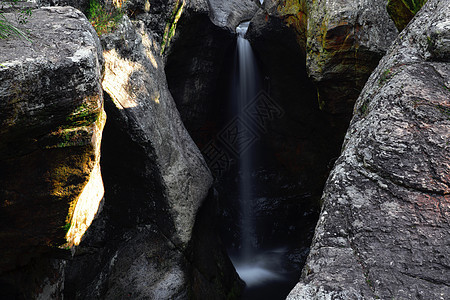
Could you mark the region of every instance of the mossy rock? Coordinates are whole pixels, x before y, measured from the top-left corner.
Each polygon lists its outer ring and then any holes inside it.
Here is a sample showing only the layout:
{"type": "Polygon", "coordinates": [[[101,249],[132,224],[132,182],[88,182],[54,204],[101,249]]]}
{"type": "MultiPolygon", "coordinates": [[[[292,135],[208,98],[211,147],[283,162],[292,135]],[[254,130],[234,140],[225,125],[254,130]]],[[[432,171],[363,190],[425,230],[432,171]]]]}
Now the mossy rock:
{"type": "Polygon", "coordinates": [[[399,31],[403,30],[410,21],[426,2],[428,0],[388,0],[387,9],[389,15],[394,22],[396,26],[399,31]]]}

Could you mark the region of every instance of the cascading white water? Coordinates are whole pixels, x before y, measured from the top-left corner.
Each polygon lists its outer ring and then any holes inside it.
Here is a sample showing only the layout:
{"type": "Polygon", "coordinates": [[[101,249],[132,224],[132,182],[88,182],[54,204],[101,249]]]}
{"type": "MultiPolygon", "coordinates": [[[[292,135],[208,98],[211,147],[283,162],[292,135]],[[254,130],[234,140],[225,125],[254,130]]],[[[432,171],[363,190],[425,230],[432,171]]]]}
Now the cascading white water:
{"type": "MultiPolygon", "coordinates": [[[[254,224],[253,207],[253,203],[254,195],[252,191],[254,184],[252,177],[252,173],[255,167],[253,162],[257,149],[250,148],[246,148],[244,143],[240,143],[242,147],[239,152],[239,199],[241,210],[241,220],[240,224],[241,232],[241,248],[239,253],[231,258],[236,269],[241,278],[246,282],[247,288],[253,288],[259,285],[269,282],[284,280],[284,276],[275,270],[280,269],[280,257],[285,253],[284,249],[279,249],[263,252],[257,249],[254,224]]],[[[251,125],[251,121],[247,115],[245,109],[258,93],[260,76],[257,65],[256,59],[250,44],[244,37],[249,25],[249,21],[239,25],[236,30],[238,34],[237,44],[238,62],[238,81],[235,83],[237,88],[238,116],[241,120],[239,132],[242,132],[241,137],[243,141],[251,139],[251,125]]]]}
{"type": "MultiPolygon", "coordinates": [[[[243,133],[241,137],[244,141],[252,138],[249,136],[250,132],[244,128],[245,124],[249,124],[244,109],[248,105],[249,101],[255,97],[257,92],[257,86],[256,79],[258,75],[255,58],[250,43],[244,37],[250,22],[244,22],[237,28],[238,38],[237,42],[238,58],[238,84],[237,88],[238,116],[242,121],[239,125],[239,131],[243,133]]],[[[239,170],[240,176],[239,189],[239,194],[241,210],[241,238],[242,242],[241,247],[242,252],[241,254],[244,259],[249,258],[252,253],[254,234],[254,230],[252,208],[252,202],[253,198],[252,191],[252,177],[251,173],[253,168],[252,159],[253,153],[248,149],[242,148],[246,145],[242,142],[239,151],[239,170]]]]}

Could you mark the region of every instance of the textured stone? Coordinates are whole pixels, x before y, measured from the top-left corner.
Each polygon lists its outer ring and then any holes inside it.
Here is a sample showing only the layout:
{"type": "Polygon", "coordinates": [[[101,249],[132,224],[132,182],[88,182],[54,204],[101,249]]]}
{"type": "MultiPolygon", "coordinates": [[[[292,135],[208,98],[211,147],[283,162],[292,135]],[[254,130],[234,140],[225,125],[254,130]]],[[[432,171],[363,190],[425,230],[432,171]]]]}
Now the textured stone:
{"type": "Polygon", "coordinates": [[[40,7],[57,6],[71,6],[78,9],[83,12],[85,13],[87,10],[89,6],[89,0],[37,0],[33,1],[40,7]]]}
{"type": "Polygon", "coordinates": [[[310,253],[300,281],[287,299],[446,299],[450,293],[449,279],[450,211],[450,149],[448,145],[450,138],[449,100],[450,96],[450,66],[446,54],[450,46],[447,38],[449,31],[450,7],[447,0],[429,0],[415,18],[396,39],[393,46],[369,79],[356,103],[353,118],[345,140],[342,153],[328,179],[323,196],[323,206],[310,253]],[[437,31],[440,37],[430,38],[437,31]]]}
{"type": "Polygon", "coordinates": [[[134,33],[132,29],[133,25],[129,21],[123,23],[121,28],[113,35],[104,37],[105,75],[102,86],[109,95],[129,127],[134,129],[137,141],[142,144],[150,143],[154,149],[156,162],[160,170],[168,202],[177,232],[176,236],[181,244],[185,244],[189,241],[197,210],[206,196],[211,185],[212,178],[202,156],[185,129],[182,123],[175,105],[167,87],[164,71],[164,65],[158,52],[159,46],[148,32],[134,33]],[[141,128],[140,132],[134,128],[141,128]]]}
{"type": "Polygon", "coordinates": [[[305,57],[307,25],[307,0],[290,0],[286,1],[272,0],[268,0],[264,2],[264,6],[258,11],[252,19],[247,37],[252,42],[252,46],[256,47],[259,52],[268,51],[267,46],[263,47],[257,43],[257,40],[270,40],[272,36],[276,36],[278,38],[272,44],[277,45],[278,43],[282,44],[291,39],[291,36],[295,36],[297,44],[296,46],[304,58],[305,57]]]}
{"type": "Polygon", "coordinates": [[[385,8],[386,0],[347,0],[343,1],[329,0],[311,1],[308,11],[307,66],[308,72],[318,88],[319,102],[321,108],[333,114],[340,114],[350,118],[354,103],[367,79],[396,36],[397,31],[385,8]]]}
{"type": "Polygon", "coordinates": [[[218,26],[222,27],[226,27],[234,31],[237,25],[243,21],[247,21],[251,19],[255,13],[258,8],[258,6],[255,1],[251,0],[231,0],[227,1],[219,0],[208,0],[209,5],[211,13],[211,18],[214,23],[218,26]]]}
{"type": "Polygon", "coordinates": [[[135,19],[143,21],[147,28],[152,31],[156,40],[160,43],[164,37],[164,33],[168,24],[171,20],[171,15],[174,15],[174,10],[177,5],[181,0],[158,0],[154,1],[142,0],[129,0],[124,2],[123,7],[126,12],[127,10],[127,15],[135,19]]]}
{"type": "MultiPolygon", "coordinates": [[[[0,197],[0,273],[7,283],[15,285],[20,281],[14,282],[14,270],[29,263],[32,258],[38,261],[43,254],[53,256],[58,246],[77,244],[96,214],[103,195],[103,186],[100,171],[100,143],[106,116],[103,109],[103,95],[101,85],[103,59],[99,40],[95,32],[82,13],[72,8],[45,8],[33,11],[33,16],[24,27],[33,43],[18,39],[1,40],[0,50],[0,197]]],[[[34,281],[25,277],[34,277],[37,271],[33,268],[23,272],[23,284],[15,287],[22,297],[31,298],[38,282],[44,279],[45,273],[34,281]]],[[[14,18],[9,13],[6,18],[14,18]]]]}
{"type": "MultiPolygon", "coordinates": [[[[207,195],[212,182],[212,177],[200,153],[184,127],[168,89],[159,45],[142,21],[132,22],[125,16],[114,33],[102,37],[105,61],[105,74],[103,85],[107,95],[105,105],[109,118],[105,131],[102,166],[105,172],[105,208],[83,244],[77,248],[74,261],[69,266],[66,297],[91,298],[121,298],[125,297],[159,299],[186,299],[191,292],[200,298],[204,290],[211,292],[213,286],[218,288],[211,295],[223,295],[227,290],[222,288],[237,282],[230,262],[224,261],[220,270],[216,269],[219,258],[226,258],[220,246],[213,246],[217,238],[206,229],[197,229],[196,239],[206,239],[213,257],[207,260],[211,271],[198,275],[203,267],[196,257],[199,247],[193,239],[194,224],[198,218],[198,211],[207,195]],[[230,276],[230,283],[224,284],[224,276],[230,276]],[[208,287],[198,288],[202,283],[208,287]],[[191,281],[197,278],[196,285],[191,281]]],[[[212,216],[203,214],[206,220],[212,216]]]]}
{"type": "Polygon", "coordinates": [[[217,89],[220,84],[227,67],[226,59],[230,52],[232,53],[235,40],[235,36],[227,29],[221,28],[213,24],[206,13],[192,13],[188,10],[179,20],[175,37],[166,54],[166,62],[165,69],[170,91],[180,112],[184,124],[195,141],[201,147],[198,135],[205,136],[204,127],[217,121],[217,89]]]}

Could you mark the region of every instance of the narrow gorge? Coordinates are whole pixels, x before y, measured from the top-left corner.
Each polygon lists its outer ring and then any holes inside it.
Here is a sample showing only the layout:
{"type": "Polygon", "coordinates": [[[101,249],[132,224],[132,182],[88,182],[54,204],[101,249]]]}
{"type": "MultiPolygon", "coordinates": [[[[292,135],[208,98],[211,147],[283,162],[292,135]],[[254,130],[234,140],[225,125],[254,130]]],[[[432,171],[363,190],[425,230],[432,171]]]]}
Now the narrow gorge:
{"type": "Polygon", "coordinates": [[[450,290],[450,0],[56,0],[0,1],[0,299],[241,299],[245,300],[406,299],[449,299],[450,290]]]}

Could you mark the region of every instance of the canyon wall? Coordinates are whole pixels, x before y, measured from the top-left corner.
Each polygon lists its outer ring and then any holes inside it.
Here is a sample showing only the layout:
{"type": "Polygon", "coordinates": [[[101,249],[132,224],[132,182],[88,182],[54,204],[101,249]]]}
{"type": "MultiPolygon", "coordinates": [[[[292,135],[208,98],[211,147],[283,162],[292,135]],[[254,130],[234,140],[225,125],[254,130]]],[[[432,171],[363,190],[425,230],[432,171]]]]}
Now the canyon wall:
{"type": "Polygon", "coordinates": [[[14,38],[3,43],[0,71],[2,75],[1,142],[0,172],[1,188],[1,260],[0,280],[2,296],[24,298],[90,298],[145,297],[160,299],[185,299],[191,297],[214,299],[238,297],[242,285],[218,238],[214,221],[216,212],[214,194],[211,189],[212,178],[202,156],[185,129],[168,88],[165,75],[163,51],[170,46],[171,35],[166,34],[178,20],[165,20],[176,11],[192,14],[191,20],[208,18],[209,8],[205,1],[155,3],[147,10],[144,1],[128,1],[123,9],[131,18],[124,16],[113,33],[102,35],[100,43],[94,30],[81,12],[69,7],[53,7],[34,10],[32,17],[24,27],[29,33],[32,42],[14,38]],[[203,255],[205,244],[209,245],[208,255],[203,255]],[[106,116],[103,106],[109,117],[102,136],[106,116]]]}
{"type": "MultiPolygon", "coordinates": [[[[98,211],[104,192],[100,169],[100,144],[106,117],[103,107],[103,93],[101,84],[103,61],[102,51],[97,35],[83,14],[72,8],[48,8],[36,10],[25,28],[32,42],[15,37],[0,43],[0,68],[1,79],[0,98],[0,120],[1,124],[0,139],[0,256],[1,292],[6,293],[5,297],[19,297],[29,298],[34,294],[39,294],[46,277],[56,273],[50,281],[60,283],[62,261],[55,262],[57,258],[71,256],[67,248],[80,243],[81,238],[98,211]]],[[[6,18],[13,19],[13,14],[6,14],[6,18]]]]}
{"type": "Polygon", "coordinates": [[[328,179],[322,199],[323,207],[309,256],[300,281],[290,294],[289,299],[446,299],[450,293],[448,268],[450,203],[449,193],[450,155],[448,144],[450,136],[449,110],[450,38],[450,8],[447,0],[429,0],[419,13],[398,37],[391,48],[370,77],[356,103],[353,117],[344,142],[342,153],[328,179]]]}

